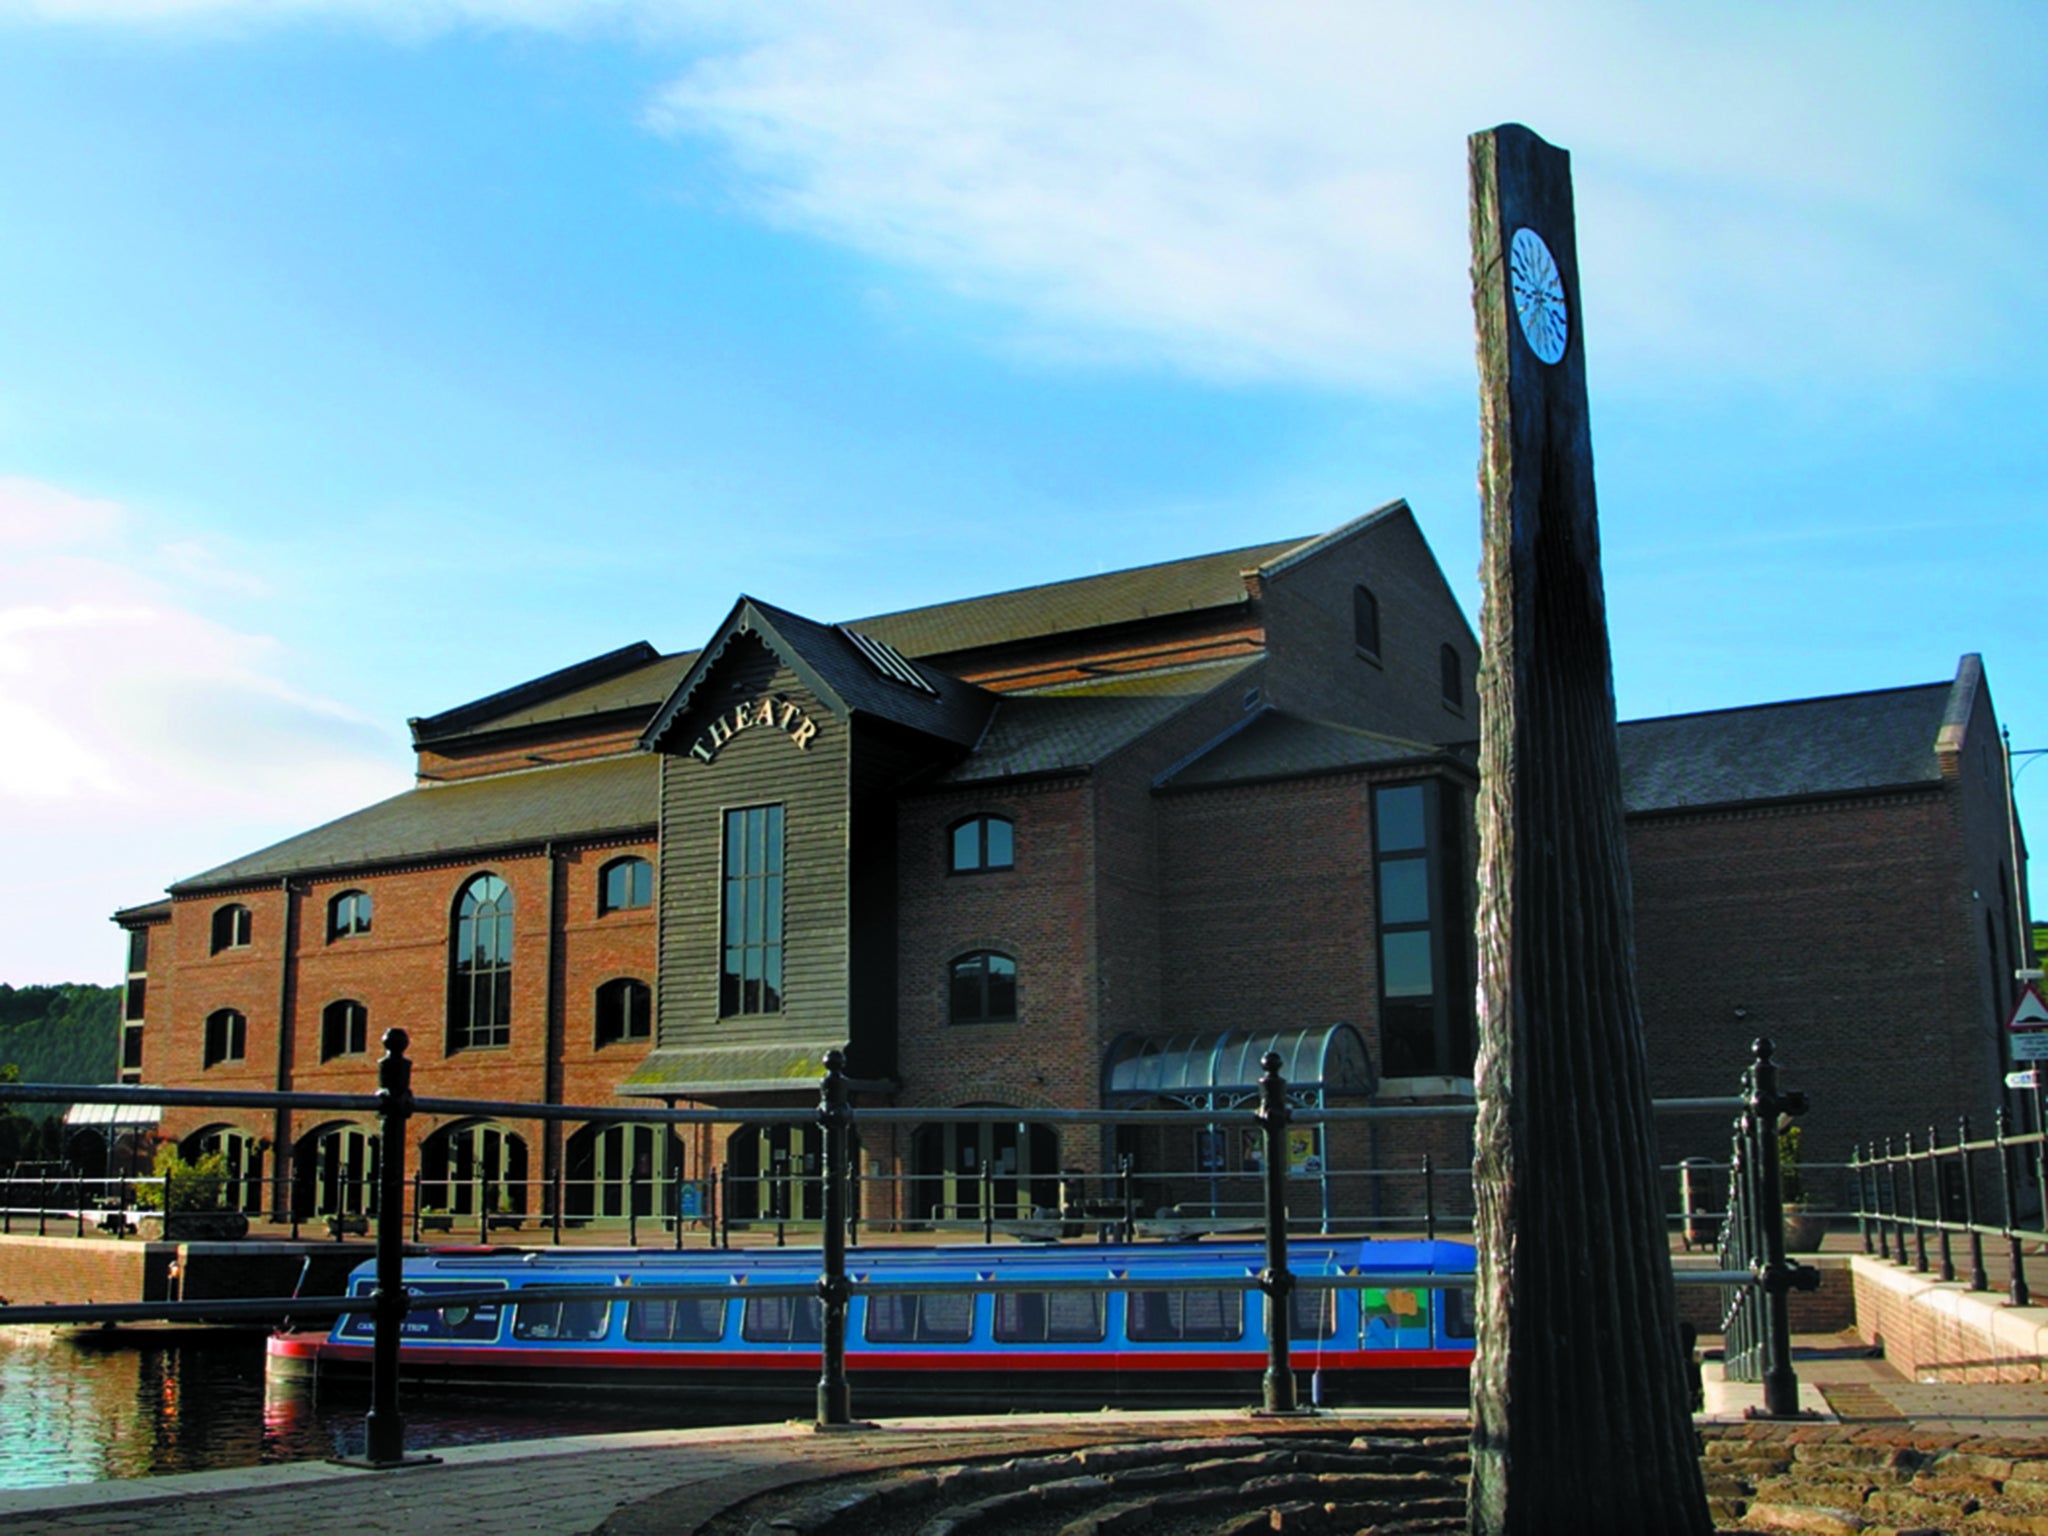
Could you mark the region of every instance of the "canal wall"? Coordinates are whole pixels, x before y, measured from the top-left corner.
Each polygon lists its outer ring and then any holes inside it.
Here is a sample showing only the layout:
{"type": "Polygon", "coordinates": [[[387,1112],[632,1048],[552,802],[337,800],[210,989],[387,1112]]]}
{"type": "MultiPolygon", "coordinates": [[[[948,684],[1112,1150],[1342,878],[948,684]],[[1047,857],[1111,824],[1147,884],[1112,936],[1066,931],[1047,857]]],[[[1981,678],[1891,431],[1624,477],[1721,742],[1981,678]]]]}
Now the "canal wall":
{"type": "Polygon", "coordinates": [[[2035,1382],[2048,1380],[2048,1306],[2011,1306],[2005,1289],[1971,1292],[1962,1281],[1944,1282],[1887,1260],[1858,1256],[1852,1259],[1858,1333],[1868,1342],[1881,1346],[1888,1362],[1908,1377],[1920,1381],[1973,1382],[2035,1382]]]}
{"type": "Polygon", "coordinates": [[[171,1242],[99,1237],[43,1237],[0,1234],[0,1295],[16,1306],[50,1303],[108,1303],[288,1296],[302,1290],[308,1294],[340,1295],[349,1269],[372,1256],[369,1244],[268,1241],[214,1242],[171,1242]]]}

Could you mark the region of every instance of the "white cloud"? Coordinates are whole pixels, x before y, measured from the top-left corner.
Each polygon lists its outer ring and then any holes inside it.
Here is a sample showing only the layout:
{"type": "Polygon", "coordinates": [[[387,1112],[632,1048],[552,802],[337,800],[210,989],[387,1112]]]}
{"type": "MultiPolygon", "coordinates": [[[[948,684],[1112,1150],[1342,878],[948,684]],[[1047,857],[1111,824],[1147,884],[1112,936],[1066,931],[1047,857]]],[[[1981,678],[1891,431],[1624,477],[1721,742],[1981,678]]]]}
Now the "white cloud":
{"type": "Polygon", "coordinates": [[[0,834],[13,868],[37,870],[34,878],[0,883],[0,976],[12,980],[92,979],[63,946],[96,956],[104,918],[117,906],[152,898],[170,881],[402,789],[408,783],[405,748],[388,727],[293,681],[299,662],[274,640],[222,619],[212,605],[250,584],[204,545],[183,541],[183,560],[208,574],[180,580],[178,560],[165,560],[148,517],[32,480],[0,480],[0,766],[0,834]]]}
{"type": "Polygon", "coordinates": [[[463,26],[611,33],[693,59],[647,109],[658,130],[710,144],[734,167],[733,198],[756,215],[878,257],[995,307],[1016,347],[1043,354],[1173,366],[1211,376],[1299,378],[1387,386],[1465,380],[1470,370],[1464,146],[1471,129],[1521,119],[1575,152],[1591,353],[1600,376],[1768,379],[1894,379],[2027,350],[2008,334],[2015,309],[2031,312],[2043,177],[2009,146],[2034,138],[2042,12],[2019,4],[1648,7],[1622,0],[1512,6],[1493,0],[1119,0],[997,4],[990,0],[786,0],[770,7],[723,0],[0,0],[0,13],[101,23],[227,22],[245,31],[318,12],[412,37],[463,26]]]}

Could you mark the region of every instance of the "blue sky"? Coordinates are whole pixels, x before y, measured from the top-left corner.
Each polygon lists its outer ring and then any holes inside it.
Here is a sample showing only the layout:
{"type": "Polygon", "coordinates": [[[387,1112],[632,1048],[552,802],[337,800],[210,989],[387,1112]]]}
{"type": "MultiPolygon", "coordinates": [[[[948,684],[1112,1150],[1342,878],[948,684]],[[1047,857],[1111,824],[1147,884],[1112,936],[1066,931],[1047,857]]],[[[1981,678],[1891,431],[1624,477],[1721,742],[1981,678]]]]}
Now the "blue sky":
{"type": "MultiPolygon", "coordinates": [[[[631,640],[693,647],[741,592],[835,619],[1325,529],[1398,495],[1410,499],[1470,611],[1477,612],[1476,406],[1466,265],[1465,134],[1517,119],[1574,151],[1587,343],[1619,703],[1624,718],[1946,679],[1978,650],[2017,749],[2048,748],[2041,573],[2048,463],[2042,270],[2048,10],[1980,4],[1669,7],[1242,3],[772,5],[643,0],[0,0],[0,838],[0,981],[113,980],[121,962],[107,915],[176,879],[407,786],[404,722],[631,640]]],[[[2048,828],[2048,767],[2023,759],[2022,820],[2048,828]]]]}

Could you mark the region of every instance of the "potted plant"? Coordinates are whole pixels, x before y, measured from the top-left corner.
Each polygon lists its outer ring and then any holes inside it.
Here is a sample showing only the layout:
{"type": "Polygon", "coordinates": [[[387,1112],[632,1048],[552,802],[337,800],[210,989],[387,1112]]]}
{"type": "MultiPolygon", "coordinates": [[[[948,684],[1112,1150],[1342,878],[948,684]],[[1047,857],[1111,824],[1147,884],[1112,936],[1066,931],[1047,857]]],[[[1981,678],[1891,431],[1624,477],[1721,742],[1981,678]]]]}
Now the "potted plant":
{"type": "Polygon", "coordinates": [[[1784,1247],[1789,1252],[1813,1252],[1819,1249],[1827,1231],[1826,1219],[1810,1206],[1800,1165],[1802,1133],[1797,1124],[1786,1124],[1778,1131],[1780,1185],[1782,1201],[1784,1247]]]}
{"type": "Polygon", "coordinates": [[[420,1231],[447,1233],[453,1230],[453,1216],[446,1208],[428,1205],[421,1207],[418,1214],[420,1231]]]}

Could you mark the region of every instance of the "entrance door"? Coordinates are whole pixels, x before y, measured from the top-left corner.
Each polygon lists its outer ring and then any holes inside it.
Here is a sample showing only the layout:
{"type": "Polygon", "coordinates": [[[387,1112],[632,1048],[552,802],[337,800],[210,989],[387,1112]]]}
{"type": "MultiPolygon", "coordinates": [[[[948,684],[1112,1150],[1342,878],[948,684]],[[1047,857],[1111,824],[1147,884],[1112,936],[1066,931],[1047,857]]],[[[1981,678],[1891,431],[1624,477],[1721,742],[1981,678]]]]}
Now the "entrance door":
{"type": "Polygon", "coordinates": [[[375,1214],[378,1141],[374,1134],[361,1127],[343,1125],[315,1131],[299,1142],[295,1162],[295,1206],[302,1220],[314,1216],[375,1214]]]}
{"type": "Polygon", "coordinates": [[[979,1124],[950,1123],[920,1127],[914,1138],[919,1214],[922,1219],[982,1221],[984,1189],[996,1220],[1025,1220],[1038,1211],[1058,1211],[1057,1137],[1050,1126],[1005,1121],[979,1124]]]}
{"type": "Polygon", "coordinates": [[[823,1215],[823,1189],[820,1175],[823,1132],[813,1127],[742,1125],[727,1143],[729,1191],[733,1215],[742,1219],[779,1220],[820,1220],[823,1215]]]}
{"type": "Polygon", "coordinates": [[[442,1130],[426,1140],[421,1149],[421,1207],[444,1211],[454,1216],[470,1216],[487,1211],[520,1216],[527,1208],[527,1152],[522,1137],[495,1125],[475,1122],[442,1130]]]}

